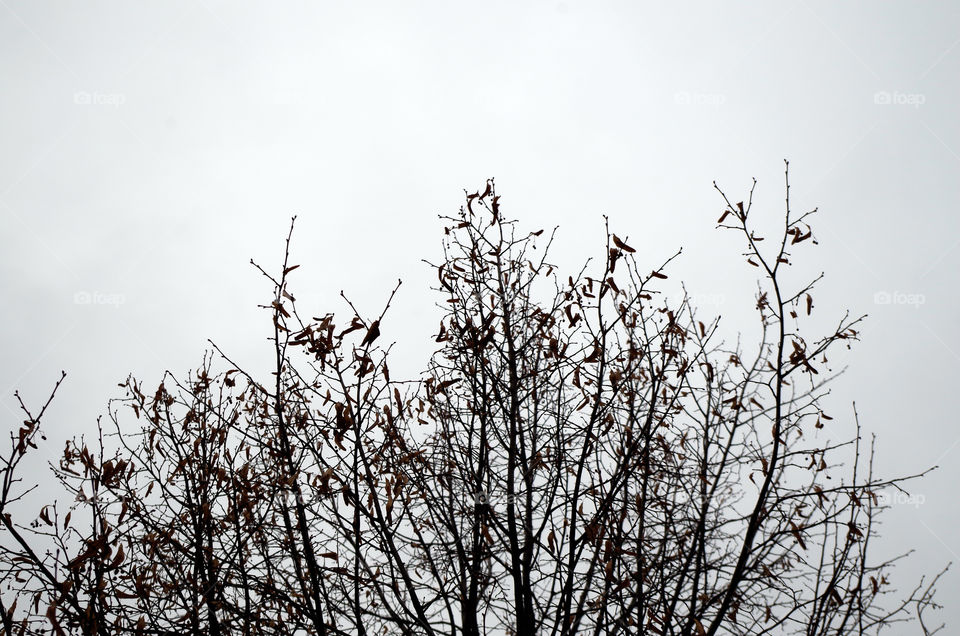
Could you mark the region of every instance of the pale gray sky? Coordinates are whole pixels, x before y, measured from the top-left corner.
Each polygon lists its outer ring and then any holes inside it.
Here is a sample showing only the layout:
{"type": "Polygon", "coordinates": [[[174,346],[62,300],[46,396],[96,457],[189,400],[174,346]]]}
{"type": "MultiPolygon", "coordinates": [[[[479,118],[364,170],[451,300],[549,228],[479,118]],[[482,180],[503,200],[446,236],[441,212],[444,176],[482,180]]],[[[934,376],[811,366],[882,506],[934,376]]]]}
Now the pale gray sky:
{"type": "MultiPolygon", "coordinates": [[[[164,368],[180,373],[197,365],[209,336],[238,359],[253,365],[267,354],[267,316],[255,308],[268,291],[247,261],[277,266],[290,215],[299,214],[295,243],[297,300],[317,313],[343,309],[336,295],[344,288],[363,311],[377,313],[398,276],[405,282],[383,334],[397,343],[398,363],[412,375],[428,354],[435,323],[428,287],[436,276],[420,260],[438,258],[441,226],[435,215],[455,212],[464,192],[495,176],[505,210],[531,229],[560,225],[555,261],[568,265],[602,251],[602,214],[653,266],[681,245],[686,252],[670,271],[734,328],[755,336],[750,300],[755,272],[738,257],[740,242],[713,229],[723,205],[710,185],[715,178],[736,201],[758,177],[757,212],[776,222],[782,213],[782,158],[790,158],[795,209],[821,207],[813,225],[821,243],[798,266],[810,275],[827,272],[815,301],[825,325],[843,312],[870,313],[863,339],[843,360],[851,368],[834,389],[837,434],[851,434],[849,401],[855,399],[866,430],[879,434],[879,465],[886,474],[914,472],[936,463],[942,468],[913,489],[913,501],[893,506],[884,524],[884,553],[917,548],[914,558],[895,580],[901,587],[959,557],[960,428],[953,398],[957,389],[960,243],[960,4],[953,2],[483,2],[470,6],[449,2],[159,2],[64,2],[0,0],[0,279],[4,300],[0,312],[0,410],[15,424],[15,388],[36,405],[64,368],[70,374],[47,422],[52,449],[62,448],[62,437],[90,429],[129,371],[154,385],[164,368]]],[[[952,571],[942,585],[943,617],[960,626],[960,576],[952,571]]]]}

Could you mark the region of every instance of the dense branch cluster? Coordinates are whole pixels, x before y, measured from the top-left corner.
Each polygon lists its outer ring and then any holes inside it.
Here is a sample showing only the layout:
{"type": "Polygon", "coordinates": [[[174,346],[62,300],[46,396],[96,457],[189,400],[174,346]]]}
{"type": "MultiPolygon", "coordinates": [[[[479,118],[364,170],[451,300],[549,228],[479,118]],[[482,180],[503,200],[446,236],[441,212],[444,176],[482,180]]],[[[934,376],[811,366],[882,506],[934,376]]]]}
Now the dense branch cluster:
{"type": "Polygon", "coordinates": [[[503,214],[492,180],[453,217],[445,217],[444,258],[435,267],[442,315],[427,371],[417,380],[392,379],[380,335],[391,301],[378,316],[364,317],[351,303],[348,321],[302,315],[291,292],[290,237],[279,274],[260,269],[272,287],[269,311],[276,366],[266,378],[244,370],[217,348],[184,380],[168,374],[155,390],[130,377],[93,441],[73,440],[53,469],[65,496],[37,511],[22,485],[23,462],[34,455],[42,414],[29,411],[0,467],[0,607],[4,634],[505,634],[558,636],[572,634],[872,634],[894,623],[914,619],[926,635],[936,578],[905,591],[888,585],[891,561],[868,558],[881,492],[905,481],[873,476],[871,447],[862,447],[859,423],[846,441],[827,441],[830,417],[821,406],[828,349],[857,339],[858,318],[842,317],[833,331],[816,338],[800,335],[800,325],[812,311],[812,284],[787,290],[782,275],[796,251],[816,242],[806,214],[793,218],[788,202],[782,231],[764,244],[751,223],[753,189],[746,204],[727,201],[719,226],[739,233],[762,281],[756,298],[760,340],[751,346],[718,342],[718,319],[699,320],[688,297],[671,304],[663,292],[666,264],[644,270],[630,244],[608,230],[602,258],[567,276],[546,260],[553,235],[524,232],[503,214]]]}

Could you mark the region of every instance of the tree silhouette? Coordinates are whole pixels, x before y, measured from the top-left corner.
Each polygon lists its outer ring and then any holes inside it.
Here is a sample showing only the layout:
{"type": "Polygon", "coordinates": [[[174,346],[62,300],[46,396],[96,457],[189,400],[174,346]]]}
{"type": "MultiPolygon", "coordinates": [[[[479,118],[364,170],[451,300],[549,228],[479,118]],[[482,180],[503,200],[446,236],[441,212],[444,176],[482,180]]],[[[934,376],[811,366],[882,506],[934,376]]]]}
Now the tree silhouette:
{"type": "Polygon", "coordinates": [[[23,634],[571,634],[871,634],[896,623],[913,620],[926,635],[943,629],[928,625],[938,575],[907,590],[895,590],[887,578],[896,559],[868,559],[882,492],[920,475],[883,480],[872,473],[873,446],[864,446],[855,409],[851,439],[831,443],[821,430],[831,418],[822,408],[829,349],[857,340],[860,318],[841,315],[831,333],[802,336],[800,326],[812,312],[814,283],[790,288],[783,279],[797,252],[815,242],[809,214],[793,215],[787,191],[783,226],[777,236],[757,236],[751,215],[754,184],[744,205],[727,199],[717,226],[743,237],[746,260],[758,273],[759,341],[750,346],[718,342],[718,318],[699,318],[689,298],[666,301],[662,286],[669,260],[650,272],[639,263],[633,247],[608,229],[602,259],[564,276],[547,259],[553,235],[526,231],[504,215],[492,179],[444,223],[443,260],[435,265],[442,314],[429,367],[418,380],[391,379],[382,333],[396,288],[379,315],[364,317],[346,297],[349,320],[301,315],[290,289],[290,232],[279,274],[256,266],[269,283],[274,369],[264,378],[245,370],[215,345],[198,370],[180,379],[168,373],[153,392],[131,376],[92,440],[70,440],[53,470],[65,496],[35,512],[20,474],[35,453],[43,413],[28,410],[2,463],[0,581],[3,634],[23,634]]]}

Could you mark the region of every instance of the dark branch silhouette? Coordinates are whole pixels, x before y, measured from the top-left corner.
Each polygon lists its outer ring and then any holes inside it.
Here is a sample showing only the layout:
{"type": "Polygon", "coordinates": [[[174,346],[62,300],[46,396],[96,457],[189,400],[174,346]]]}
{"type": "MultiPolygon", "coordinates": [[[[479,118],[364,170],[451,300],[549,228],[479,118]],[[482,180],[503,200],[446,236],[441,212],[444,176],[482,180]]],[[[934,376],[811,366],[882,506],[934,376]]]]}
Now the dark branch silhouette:
{"type": "Polygon", "coordinates": [[[926,636],[941,631],[930,619],[938,575],[904,591],[891,587],[888,575],[899,558],[875,558],[867,551],[876,535],[881,493],[922,475],[882,479],[873,473],[873,444],[864,442],[856,412],[832,417],[823,411],[829,351],[857,340],[861,318],[840,315],[832,332],[808,335],[801,327],[812,313],[814,284],[790,285],[783,274],[815,239],[808,214],[791,211],[788,180],[784,223],[776,236],[759,236],[753,222],[753,186],[745,203],[728,200],[717,225],[741,237],[750,274],[758,273],[759,340],[731,345],[718,339],[719,318],[699,319],[690,298],[665,300],[668,260],[651,271],[625,239],[608,230],[600,259],[563,276],[547,259],[554,233],[526,232],[505,214],[492,179],[444,223],[443,259],[434,265],[441,318],[427,370],[415,381],[390,377],[388,312],[399,284],[377,315],[363,315],[344,294],[348,316],[301,314],[290,288],[292,223],[279,274],[255,265],[268,283],[273,368],[264,375],[242,368],[215,344],[198,369],[181,378],[168,373],[153,391],[131,376],[95,430],[97,438],[70,440],[53,471],[63,492],[57,502],[39,507],[22,481],[24,466],[34,460],[45,405],[11,433],[11,448],[0,464],[0,611],[4,634],[409,634],[428,635],[532,634],[806,635],[870,634],[909,621],[926,636]],[[830,429],[851,431],[839,442],[828,437],[830,429]]]}

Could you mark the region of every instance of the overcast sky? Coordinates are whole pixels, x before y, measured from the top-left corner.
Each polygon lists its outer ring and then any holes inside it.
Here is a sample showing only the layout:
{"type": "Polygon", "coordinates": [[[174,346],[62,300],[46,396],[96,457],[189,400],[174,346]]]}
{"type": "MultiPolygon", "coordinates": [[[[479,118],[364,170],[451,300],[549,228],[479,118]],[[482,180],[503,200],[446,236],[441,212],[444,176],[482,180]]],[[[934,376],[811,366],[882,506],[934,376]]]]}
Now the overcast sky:
{"type": "MultiPolygon", "coordinates": [[[[865,431],[878,434],[879,468],[889,476],[941,465],[885,516],[883,555],[916,548],[913,560],[893,580],[900,588],[960,557],[958,384],[960,288],[960,4],[953,2],[614,3],[610,2],[391,2],[61,2],[0,0],[0,356],[0,395],[9,429],[17,425],[15,390],[38,405],[63,369],[69,376],[47,419],[51,449],[62,448],[63,437],[88,431],[129,372],[154,385],[166,368],[179,374],[197,366],[210,338],[238,360],[254,366],[268,354],[269,317],[256,307],[270,292],[248,260],[278,267],[290,217],[297,213],[292,290],[311,315],[342,309],[341,288],[368,315],[378,314],[397,278],[405,281],[382,334],[397,343],[398,368],[412,376],[424,365],[436,325],[428,260],[440,258],[441,214],[455,213],[468,190],[495,176],[505,212],[531,230],[560,226],[554,261],[569,268],[591,254],[603,257],[603,214],[652,267],[683,246],[670,278],[684,280],[705,311],[722,314],[726,327],[755,339],[755,270],[743,262],[740,242],[714,228],[723,204],[711,185],[715,179],[735,201],[745,197],[752,177],[759,179],[754,214],[776,223],[783,211],[783,158],[790,159],[793,207],[820,210],[812,225],[821,245],[800,254],[798,272],[811,277],[824,270],[814,312],[826,326],[849,310],[869,314],[861,342],[841,360],[850,367],[831,395],[837,437],[852,436],[851,401],[855,399],[865,431]]],[[[951,571],[940,590],[952,634],[960,625],[960,576],[951,571]]]]}

